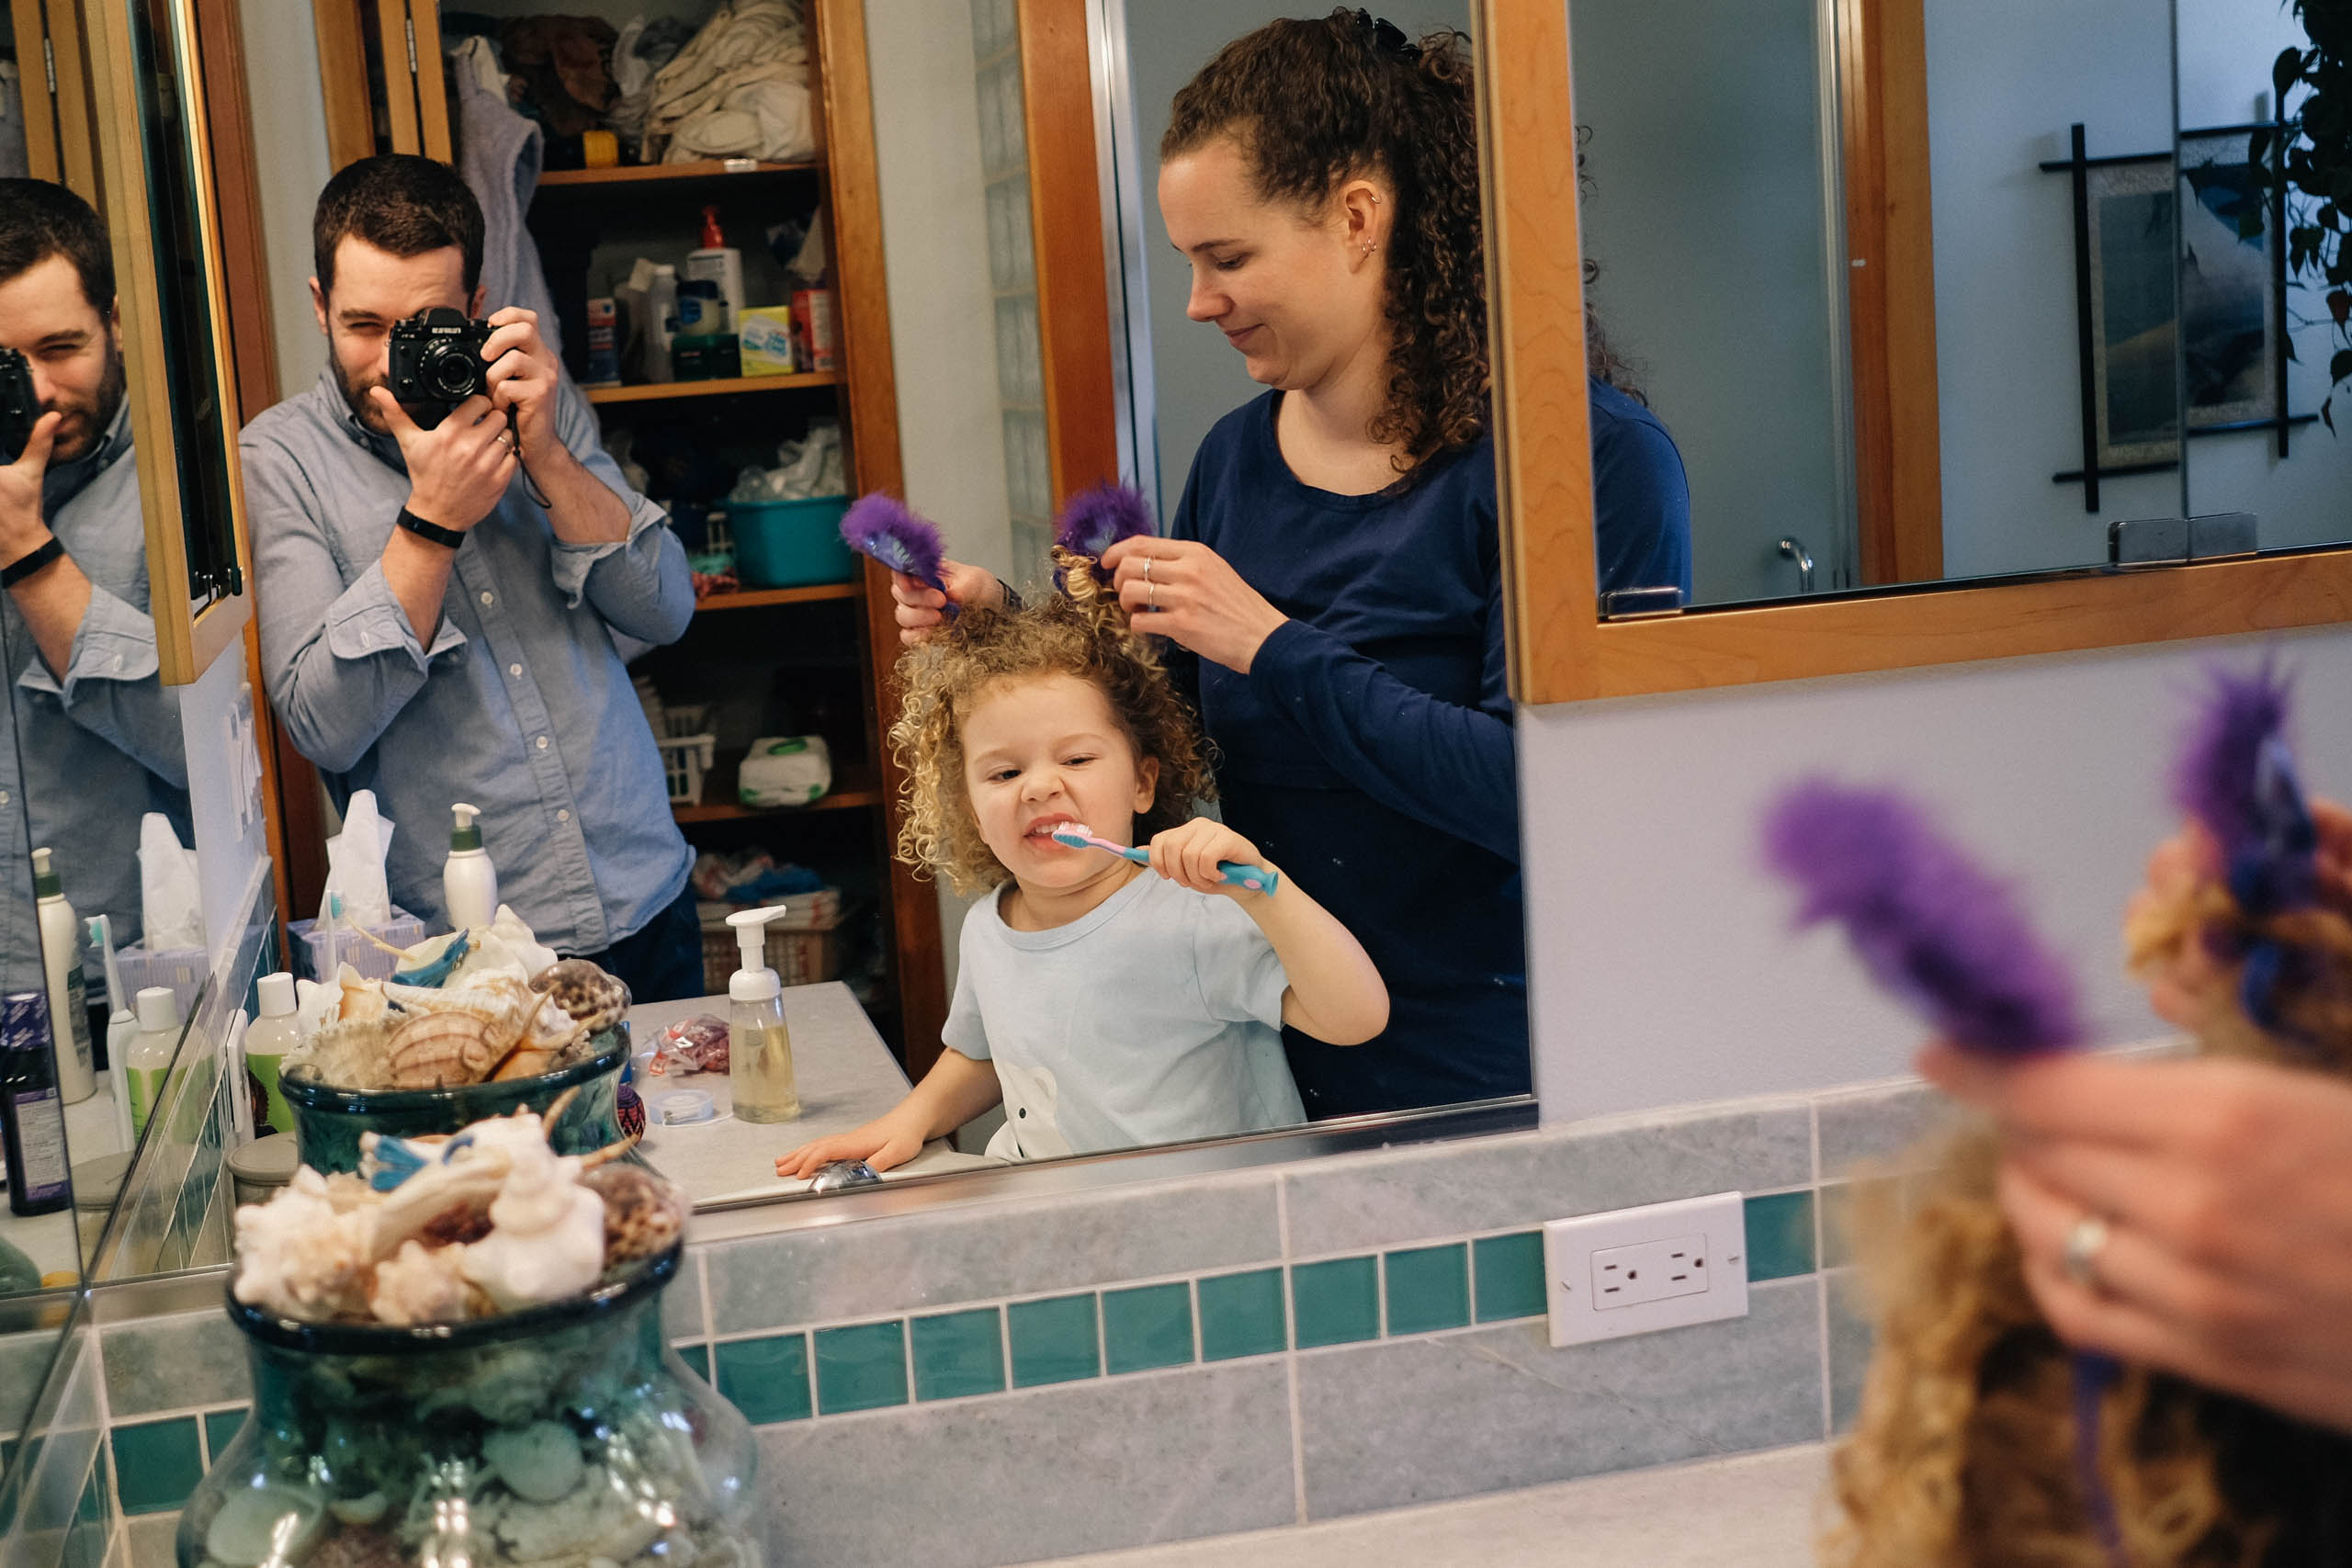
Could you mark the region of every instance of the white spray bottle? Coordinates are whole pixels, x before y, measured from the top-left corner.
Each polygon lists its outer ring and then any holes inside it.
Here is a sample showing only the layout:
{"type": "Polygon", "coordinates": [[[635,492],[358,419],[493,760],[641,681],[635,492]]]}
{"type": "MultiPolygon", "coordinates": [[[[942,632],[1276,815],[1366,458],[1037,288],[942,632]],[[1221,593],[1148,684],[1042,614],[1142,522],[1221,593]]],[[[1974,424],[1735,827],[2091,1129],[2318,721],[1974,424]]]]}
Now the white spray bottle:
{"type": "Polygon", "coordinates": [[[789,1037],[781,1000],[781,979],[764,960],[765,923],[786,913],[784,905],[737,912],[728,917],[740,946],[740,967],[730,978],[729,1068],[734,1116],[754,1123],[796,1120],[801,1112],[789,1037]]]}
{"type": "Polygon", "coordinates": [[[88,1027],[81,950],[82,926],[71,904],[63,897],[61,876],[53,866],[51,849],[44,847],[32,850],[40,940],[55,1058],[56,1085],[62,1103],[73,1104],[91,1097],[96,1088],[88,1027]]]}
{"type": "Polygon", "coordinates": [[[482,845],[481,833],[477,822],[481,808],[463,802],[452,805],[454,822],[443,875],[445,908],[453,930],[465,931],[487,927],[494,921],[498,904],[496,872],[482,845]]]}

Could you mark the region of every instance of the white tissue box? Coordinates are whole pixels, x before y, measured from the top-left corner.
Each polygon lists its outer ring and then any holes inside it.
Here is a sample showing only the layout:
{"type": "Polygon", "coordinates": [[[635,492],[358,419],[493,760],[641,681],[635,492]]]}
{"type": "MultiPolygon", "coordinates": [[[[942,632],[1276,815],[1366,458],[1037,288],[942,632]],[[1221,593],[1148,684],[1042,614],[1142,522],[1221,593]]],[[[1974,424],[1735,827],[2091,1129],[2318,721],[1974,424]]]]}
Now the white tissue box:
{"type": "MultiPolygon", "coordinates": [[[[400,959],[346,926],[337,928],[334,962],[329,961],[324,937],[317,931],[315,919],[288,922],[288,931],[302,961],[297,976],[324,982],[332,980],[337,962],[349,963],[364,978],[387,979],[394,973],[400,959]]],[[[392,947],[403,949],[424,941],[426,935],[424,920],[393,905],[390,921],[370,929],[375,936],[392,947]]]]}
{"type": "Polygon", "coordinates": [[[116,1010],[135,1008],[135,998],[140,990],[162,986],[174,991],[183,1021],[191,1015],[198,992],[209,973],[209,955],[203,948],[184,948],[150,952],[140,942],[134,942],[117,951],[118,966],[127,996],[110,1000],[110,1006],[116,1010]]]}

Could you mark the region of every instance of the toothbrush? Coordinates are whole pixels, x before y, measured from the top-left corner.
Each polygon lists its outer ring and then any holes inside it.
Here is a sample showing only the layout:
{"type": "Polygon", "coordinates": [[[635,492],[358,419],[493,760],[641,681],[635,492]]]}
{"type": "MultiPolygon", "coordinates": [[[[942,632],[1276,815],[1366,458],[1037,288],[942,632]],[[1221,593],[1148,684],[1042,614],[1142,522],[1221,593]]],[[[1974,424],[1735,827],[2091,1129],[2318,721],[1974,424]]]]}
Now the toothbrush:
{"type": "Polygon", "coordinates": [[[126,1061],[130,1043],[139,1032],[135,1012],[129,1007],[111,936],[110,918],[102,914],[85,919],[89,941],[102,951],[109,1012],[107,1037],[111,1097],[114,1102],[116,1133],[122,1150],[130,1150],[137,1145],[130,1113],[126,1061]]]}
{"type": "MultiPolygon", "coordinates": [[[[1080,823],[1059,824],[1050,831],[1055,840],[1072,847],[1090,847],[1106,851],[1138,864],[1149,864],[1149,853],[1143,849],[1127,847],[1093,834],[1091,829],[1080,823]]],[[[1219,870],[1225,882],[1271,895],[1278,889],[1279,874],[1273,868],[1234,862],[1219,862],[1219,870]]]]}

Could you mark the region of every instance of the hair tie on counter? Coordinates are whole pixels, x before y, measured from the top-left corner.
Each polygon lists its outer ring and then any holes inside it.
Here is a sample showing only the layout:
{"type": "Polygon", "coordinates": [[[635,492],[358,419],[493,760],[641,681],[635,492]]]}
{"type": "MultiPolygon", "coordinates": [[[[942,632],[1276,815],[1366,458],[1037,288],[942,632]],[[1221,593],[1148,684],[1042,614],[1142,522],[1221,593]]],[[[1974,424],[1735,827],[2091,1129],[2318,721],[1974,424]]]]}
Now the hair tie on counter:
{"type": "Polygon", "coordinates": [[[662,1125],[686,1125],[711,1122],[717,1119],[715,1100],[709,1092],[699,1090],[681,1090],[661,1096],[650,1103],[662,1125]]]}

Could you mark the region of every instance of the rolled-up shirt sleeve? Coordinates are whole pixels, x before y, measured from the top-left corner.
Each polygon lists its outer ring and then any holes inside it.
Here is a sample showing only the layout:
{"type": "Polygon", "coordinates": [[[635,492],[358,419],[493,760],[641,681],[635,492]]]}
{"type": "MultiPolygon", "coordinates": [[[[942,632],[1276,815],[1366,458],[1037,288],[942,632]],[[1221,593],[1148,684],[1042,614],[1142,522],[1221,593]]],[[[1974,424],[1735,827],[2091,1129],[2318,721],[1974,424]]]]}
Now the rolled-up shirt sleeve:
{"type": "Polygon", "coordinates": [[[247,508],[253,536],[265,676],[274,710],[302,754],[327,773],[351,770],[425,681],[432,659],[466,642],[466,637],[445,614],[431,649],[423,647],[376,559],[347,587],[311,505],[316,499],[289,454],[271,445],[248,440],[243,450],[247,508]]]}
{"type": "Polygon", "coordinates": [[[683,635],[695,607],[693,583],[684,547],[672,531],[662,507],[633,491],[603,446],[594,412],[584,395],[566,378],[561,385],[560,429],[566,446],[591,473],[629,506],[631,516],[628,540],[580,546],[554,539],[549,573],[567,607],[577,608],[584,598],[616,633],[643,643],[666,646],[683,635]]]}
{"type": "Polygon", "coordinates": [[[88,607],[76,634],[62,682],[35,657],[17,681],[20,687],[54,695],[73,723],[115,747],[175,788],[186,789],[187,778],[176,691],[161,685],[153,622],[147,613],[94,582],[88,607]]]}

